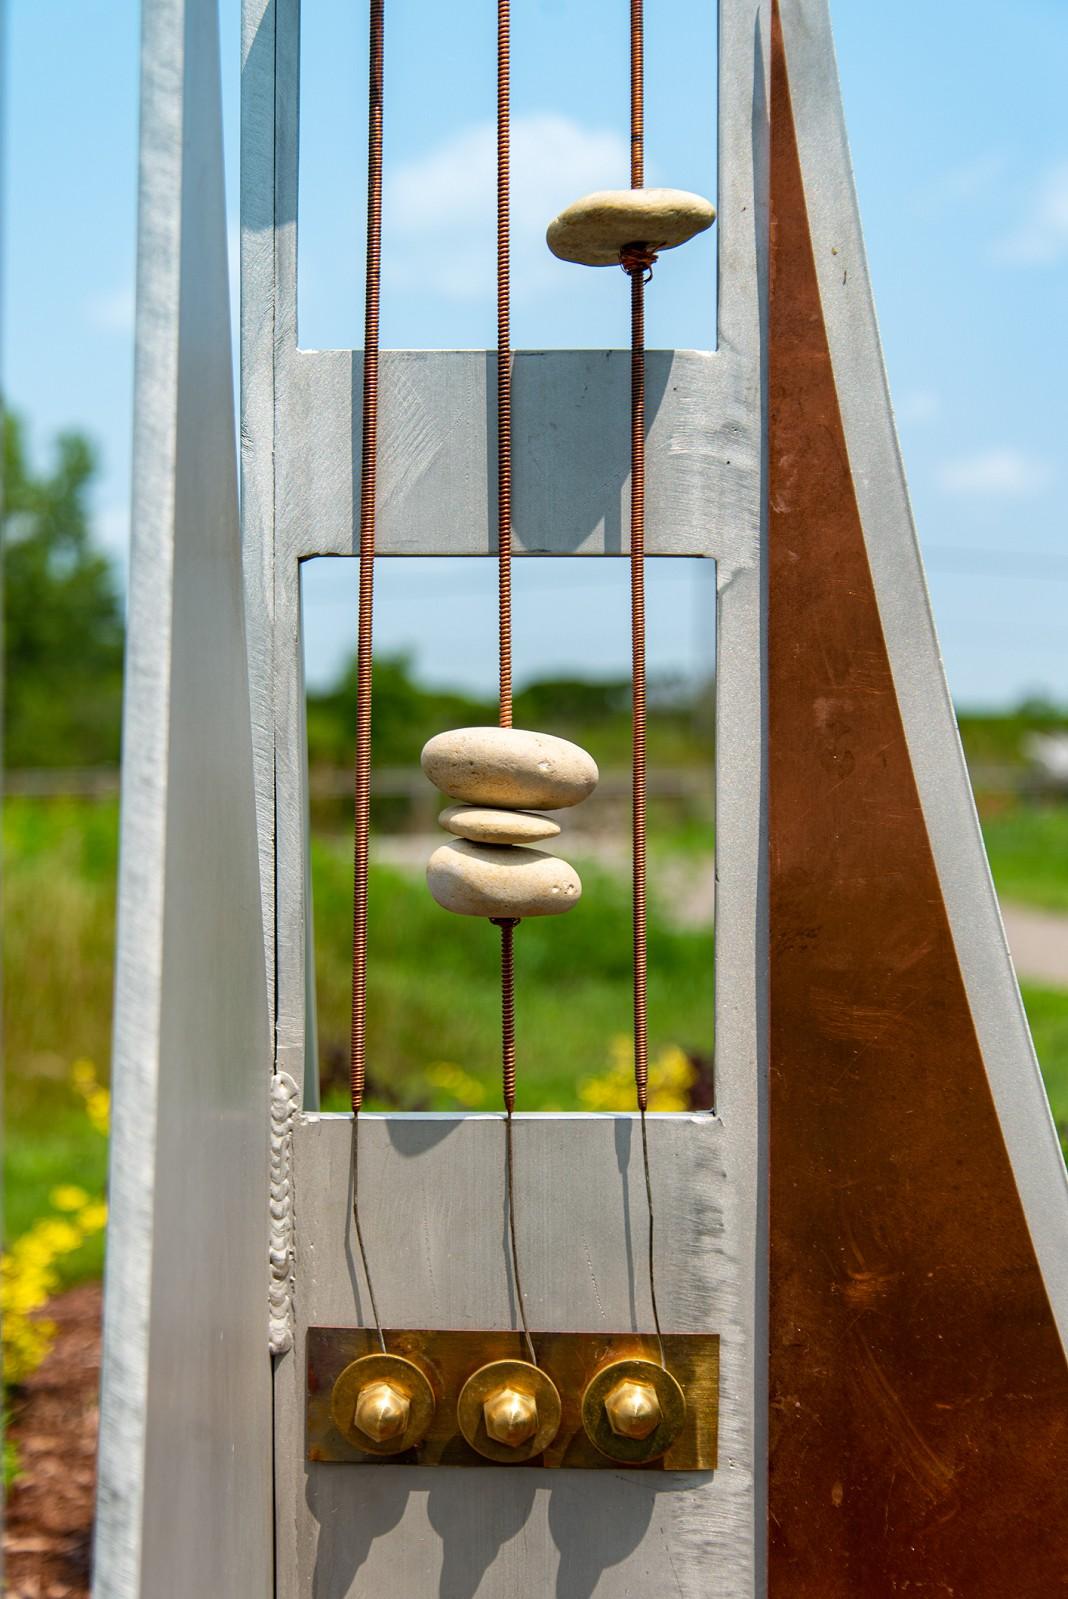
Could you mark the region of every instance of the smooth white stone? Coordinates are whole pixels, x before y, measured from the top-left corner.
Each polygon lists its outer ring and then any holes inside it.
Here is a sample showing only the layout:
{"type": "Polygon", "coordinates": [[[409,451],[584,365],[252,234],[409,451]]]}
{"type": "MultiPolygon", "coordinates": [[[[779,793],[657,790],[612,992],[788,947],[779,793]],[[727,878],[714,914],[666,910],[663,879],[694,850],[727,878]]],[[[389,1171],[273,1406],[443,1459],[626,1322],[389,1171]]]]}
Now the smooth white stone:
{"type": "Polygon", "coordinates": [[[445,732],[429,740],[422,751],[421,766],[429,781],[450,797],[470,804],[511,809],[551,810],[569,807],[585,799],[597,784],[598,770],[593,758],[573,742],[545,734],[519,729],[492,727],[473,727],[445,732]]]}
{"type": "Polygon", "coordinates": [[[523,918],[559,914],[574,908],[581,896],[581,882],[575,869],[566,862],[541,851],[519,847],[481,845],[458,839],[438,847],[427,864],[427,881],[433,898],[444,908],[461,915],[523,918]]]}
{"type": "Polygon", "coordinates": [[[644,188],[595,192],[572,203],[549,224],[546,236],[550,251],[563,260],[594,266],[619,265],[621,248],[639,243],[655,251],[676,247],[711,226],[716,216],[714,205],[702,197],[687,191],[663,188],[644,188]]]}
{"type": "Polygon", "coordinates": [[[558,824],[546,816],[527,811],[456,805],[446,808],[439,815],[439,823],[456,836],[478,843],[501,845],[517,845],[530,844],[557,836],[561,830],[558,824]]]}

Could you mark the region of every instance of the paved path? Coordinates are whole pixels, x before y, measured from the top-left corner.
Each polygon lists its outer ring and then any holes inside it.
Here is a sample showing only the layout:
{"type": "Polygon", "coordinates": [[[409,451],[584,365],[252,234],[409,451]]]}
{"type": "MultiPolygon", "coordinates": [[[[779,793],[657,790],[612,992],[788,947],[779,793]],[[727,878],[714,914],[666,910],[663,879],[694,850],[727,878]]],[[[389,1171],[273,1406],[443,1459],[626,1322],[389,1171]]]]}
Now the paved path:
{"type": "MultiPolygon", "coordinates": [[[[1019,979],[1068,990],[1068,916],[1011,903],[1002,906],[1007,936],[1019,979]]],[[[695,869],[691,859],[682,857],[650,862],[650,889],[678,923],[687,926],[708,926],[714,918],[715,890],[714,863],[708,858],[695,869]]],[[[443,835],[382,837],[372,841],[372,857],[405,870],[422,870],[429,854],[443,839],[443,835]]],[[[561,853],[577,861],[596,859],[602,866],[625,874],[629,858],[625,843],[614,839],[596,839],[579,835],[568,850],[566,836],[555,842],[561,853]]]]}
{"type": "Polygon", "coordinates": [[[1013,904],[1004,904],[1003,913],[1008,940],[1020,981],[1029,981],[1053,987],[1068,988],[1068,916],[1013,904]]]}

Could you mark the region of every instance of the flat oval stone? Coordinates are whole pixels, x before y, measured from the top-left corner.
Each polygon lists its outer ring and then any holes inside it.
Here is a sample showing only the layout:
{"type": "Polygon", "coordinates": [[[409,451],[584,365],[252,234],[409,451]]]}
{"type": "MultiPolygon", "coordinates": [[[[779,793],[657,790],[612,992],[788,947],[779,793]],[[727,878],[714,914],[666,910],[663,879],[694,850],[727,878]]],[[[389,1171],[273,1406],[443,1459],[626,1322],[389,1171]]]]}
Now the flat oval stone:
{"type": "Polygon", "coordinates": [[[433,898],[444,908],[461,915],[523,918],[559,914],[574,908],[581,896],[581,880],[571,865],[547,853],[529,848],[482,845],[458,839],[438,847],[427,864],[427,881],[433,898]]]}
{"type": "Polygon", "coordinates": [[[714,206],[701,196],[685,191],[663,188],[644,188],[595,192],[572,203],[549,224],[546,236],[549,249],[560,259],[593,266],[619,265],[621,249],[626,245],[639,244],[657,251],[680,245],[712,225],[716,214],[714,206]]]}
{"type": "Polygon", "coordinates": [[[585,799],[596,785],[599,770],[591,756],[574,743],[551,735],[518,729],[494,727],[472,727],[441,733],[427,742],[420,757],[423,771],[432,783],[450,797],[475,805],[511,809],[551,810],[569,807],[585,799]]]}
{"type": "Polygon", "coordinates": [[[439,816],[439,823],[456,836],[478,843],[501,845],[523,845],[558,836],[561,830],[558,824],[547,817],[529,811],[458,805],[444,809],[439,816]]]}

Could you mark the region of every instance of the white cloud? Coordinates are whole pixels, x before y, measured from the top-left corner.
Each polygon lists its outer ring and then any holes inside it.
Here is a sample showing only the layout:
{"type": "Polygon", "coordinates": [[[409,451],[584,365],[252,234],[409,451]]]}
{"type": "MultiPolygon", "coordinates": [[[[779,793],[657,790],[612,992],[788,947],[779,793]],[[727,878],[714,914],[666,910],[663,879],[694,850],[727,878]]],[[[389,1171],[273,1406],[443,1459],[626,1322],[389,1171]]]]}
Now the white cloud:
{"type": "Polygon", "coordinates": [[[933,218],[975,203],[987,205],[991,192],[1001,187],[1008,165],[1005,155],[995,152],[990,152],[979,156],[973,161],[939,172],[923,185],[918,195],[917,206],[920,215],[933,218]]]}
{"type": "MultiPolygon", "coordinates": [[[[426,253],[433,248],[433,288],[451,299],[474,299],[489,293],[495,280],[496,176],[496,124],[488,122],[469,126],[400,168],[388,184],[384,200],[385,227],[417,249],[387,254],[385,267],[393,282],[414,287],[427,282],[426,253]]],[[[553,279],[544,234],[548,222],[569,201],[595,189],[627,184],[629,155],[625,140],[615,131],[585,127],[564,116],[542,111],[514,118],[511,131],[511,209],[513,297],[531,295],[553,279]]]]}
{"type": "Polygon", "coordinates": [[[1013,447],[1001,446],[959,457],[943,463],[938,472],[939,486],[948,494],[962,496],[994,496],[1006,498],[1028,498],[1041,492],[1050,482],[1053,475],[1048,463],[1013,447]]]}
{"type": "Polygon", "coordinates": [[[128,335],[133,332],[135,313],[135,298],[134,287],[131,281],[107,292],[91,296],[86,305],[87,318],[91,326],[104,332],[128,335]]]}
{"type": "MultiPolygon", "coordinates": [[[[135,326],[136,304],[135,284],[132,280],[108,291],[91,295],[86,303],[86,317],[91,327],[103,332],[132,336],[135,326]]],[[[229,219],[227,226],[228,270],[233,326],[237,326],[239,301],[240,261],[240,225],[236,219],[229,219]]]]}
{"type": "Polygon", "coordinates": [[[896,408],[897,415],[900,421],[913,425],[925,425],[937,420],[941,412],[941,398],[935,391],[927,389],[914,389],[906,391],[896,408]]]}
{"type": "Polygon", "coordinates": [[[1028,211],[1016,227],[995,242],[994,252],[997,259],[1012,265],[1048,265],[1068,257],[1068,161],[1049,169],[1036,188],[1028,211]]]}

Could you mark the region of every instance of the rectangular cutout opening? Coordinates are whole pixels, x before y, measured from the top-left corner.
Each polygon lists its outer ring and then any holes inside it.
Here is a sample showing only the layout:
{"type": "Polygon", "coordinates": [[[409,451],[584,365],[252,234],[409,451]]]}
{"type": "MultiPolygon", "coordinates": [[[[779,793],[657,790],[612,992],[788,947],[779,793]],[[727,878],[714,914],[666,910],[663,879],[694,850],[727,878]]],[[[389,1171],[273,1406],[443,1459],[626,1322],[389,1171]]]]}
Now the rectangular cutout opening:
{"type": "MultiPolygon", "coordinates": [[[[433,902],[425,882],[426,860],[449,837],[436,822],[444,800],[419,770],[425,739],[451,728],[497,722],[496,559],[391,557],[376,562],[374,711],[368,989],[369,1109],[494,1110],[500,1106],[500,1003],[497,931],[482,919],[451,915],[433,902]]],[[[602,777],[584,804],[555,814],[563,831],[545,847],[574,864],[583,879],[583,899],[565,915],[528,919],[515,933],[519,1111],[617,1111],[633,1109],[631,1010],[629,563],[621,558],[517,558],[513,570],[515,724],[572,739],[594,754],[602,777]]],[[[647,560],[647,650],[649,689],[649,1026],[652,1108],[666,1112],[713,1108],[714,967],[715,563],[704,559],[654,558],[647,560]]],[[[321,557],[301,564],[307,702],[315,984],[322,1107],[346,1110],[351,977],[352,765],[355,718],[356,562],[350,557],[321,557]]]]}
{"type": "MultiPolygon", "coordinates": [[[[496,343],[496,12],[428,5],[425,0],[392,0],[387,15],[384,157],[382,344],[390,348],[489,348],[496,343]]],[[[568,202],[597,189],[629,186],[629,31],[626,11],[608,0],[586,0],[580,16],[561,0],[545,0],[512,11],[512,343],[517,348],[614,348],[629,342],[629,298],[622,275],[560,263],[545,246],[546,225],[568,202]]],[[[305,0],[301,14],[298,269],[298,338],[303,348],[358,348],[362,341],[366,156],[367,10],[332,0],[305,0]]],[[[647,13],[645,55],[646,183],[717,195],[717,6],[667,0],[647,13]]],[[[648,347],[714,349],[716,336],[716,228],[662,258],[647,298],[648,347]]]]}

